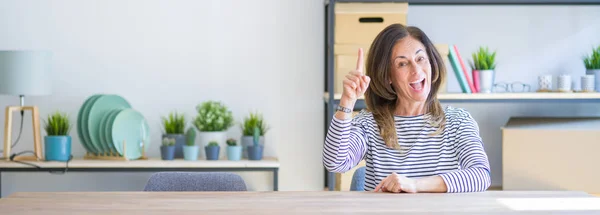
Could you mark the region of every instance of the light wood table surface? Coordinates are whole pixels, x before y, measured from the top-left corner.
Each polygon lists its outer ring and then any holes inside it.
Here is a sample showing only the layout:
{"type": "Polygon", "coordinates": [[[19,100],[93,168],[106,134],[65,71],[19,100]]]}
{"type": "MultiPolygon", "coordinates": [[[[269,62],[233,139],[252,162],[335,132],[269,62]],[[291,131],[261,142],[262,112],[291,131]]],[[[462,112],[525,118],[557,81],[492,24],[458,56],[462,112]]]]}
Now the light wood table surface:
{"type": "Polygon", "coordinates": [[[0,201],[0,214],[7,214],[171,214],[336,214],[437,214],[585,214],[600,214],[600,198],[581,192],[559,191],[490,191],[478,193],[438,194],[394,194],[390,193],[310,191],[302,192],[286,191],[284,192],[55,192],[33,193],[15,193],[0,201]]]}

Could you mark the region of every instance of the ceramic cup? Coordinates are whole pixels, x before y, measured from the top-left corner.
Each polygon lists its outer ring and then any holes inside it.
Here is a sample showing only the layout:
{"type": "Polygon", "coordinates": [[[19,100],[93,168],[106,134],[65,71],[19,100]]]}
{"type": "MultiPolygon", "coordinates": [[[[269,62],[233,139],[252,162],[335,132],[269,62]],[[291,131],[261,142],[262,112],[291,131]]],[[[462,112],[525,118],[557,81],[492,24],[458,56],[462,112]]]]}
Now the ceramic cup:
{"type": "Polygon", "coordinates": [[[595,75],[585,75],[581,77],[581,90],[585,92],[594,92],[595,90],[595,75]]]}
{"type": "Polygon", "coordinates": [[[557,85],[558,91],[563,92],[569,92],[572,90],[571,81],[571,77],[572,76],[563,74],[563,75],[558,76],[557,83],[557,85]]]}
{"type": "Polygon", "coordinates": [[[543,75],[538,77],[539,90],[542,91],[551,91],[552,89],[552,75],[543,75]]]}

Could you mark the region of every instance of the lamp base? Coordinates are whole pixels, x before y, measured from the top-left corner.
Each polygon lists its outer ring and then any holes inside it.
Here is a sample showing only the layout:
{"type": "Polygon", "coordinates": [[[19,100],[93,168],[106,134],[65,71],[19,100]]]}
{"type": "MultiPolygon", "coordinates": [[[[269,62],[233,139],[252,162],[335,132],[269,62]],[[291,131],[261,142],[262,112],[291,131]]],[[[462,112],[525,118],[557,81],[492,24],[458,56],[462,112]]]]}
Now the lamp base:
{"type": "Polygon", "coordinates": [[[10,160],[12,140],[11,141],[12,129],[12,113],[16,111],[31,111],[32,115],[33,130],[34,142],[34,152],[35,156],[15,156],[14,160],[44,160],[42,151],[41,142],[39,115],[38,108],[35,106],[7,106],[5,114],[5,128],[4,145],[4,149],[3,153],[6,160],[10,160]]]}

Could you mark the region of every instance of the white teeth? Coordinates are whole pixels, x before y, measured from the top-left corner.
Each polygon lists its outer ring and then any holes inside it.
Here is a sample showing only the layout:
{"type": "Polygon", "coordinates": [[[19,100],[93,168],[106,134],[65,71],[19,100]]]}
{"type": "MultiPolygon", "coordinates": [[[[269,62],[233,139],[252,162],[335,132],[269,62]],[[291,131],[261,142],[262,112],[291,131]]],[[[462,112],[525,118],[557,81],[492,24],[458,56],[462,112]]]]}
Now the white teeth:
{"type": "Polygon", "coordinates": [[[424,78],[420,80],[415,82],[410,83],[410,85],[413,89],[417,90],[421,90],[423,87],[423,83],[422,83],[424,80],[424,78]]]}
{"type": "Polygon", "coordinates": [[[416,84],[421,82],[425,79],[423,78],[417,81],[409,83],[411,84],[416,84]]]}

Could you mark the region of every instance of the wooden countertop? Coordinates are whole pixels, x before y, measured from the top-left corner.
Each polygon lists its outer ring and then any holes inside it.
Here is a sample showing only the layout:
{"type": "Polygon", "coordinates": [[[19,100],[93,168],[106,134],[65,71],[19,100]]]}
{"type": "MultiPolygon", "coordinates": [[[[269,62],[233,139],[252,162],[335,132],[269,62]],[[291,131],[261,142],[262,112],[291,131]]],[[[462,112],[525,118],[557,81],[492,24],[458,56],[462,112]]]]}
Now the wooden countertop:
{"type": "Polygon", "coordinates": [[[0,199],[0,210],[2,214],[148,214],[317,214],[341,214],[356,213],[361,214],[370,213],[409,214],[413,213],[438,214],[543,214],[581,214],[600,213],[600,198],[581,192],[559,191],[490,191],[478,193],[440,194],[403,194],[360,192],[303,191],[287,191],[283,192],[67,192],[15,193],[6,198],[0,199]]]}

